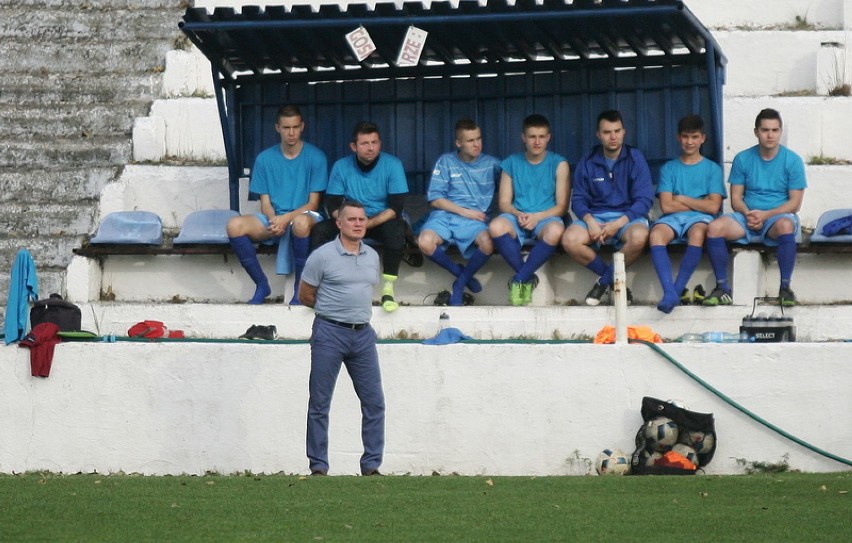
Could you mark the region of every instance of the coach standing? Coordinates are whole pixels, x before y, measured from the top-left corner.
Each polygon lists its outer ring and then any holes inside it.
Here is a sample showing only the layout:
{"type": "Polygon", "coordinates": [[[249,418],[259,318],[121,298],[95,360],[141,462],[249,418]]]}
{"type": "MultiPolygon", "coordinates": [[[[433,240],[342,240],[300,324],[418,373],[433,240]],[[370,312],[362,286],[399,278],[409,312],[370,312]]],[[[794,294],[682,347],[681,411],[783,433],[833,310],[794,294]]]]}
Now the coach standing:
{"type": "Polygon", "coordinates": [[[367,228],[367,216],[362,204],[348,200],[338,210],[336,222],[340,232],[338,237],[316,249],[308,258],[302,277],[299,293],[301,304],[315,309],[311,340],[311,364],[306,448],[312,475],[326,475],[328,471],[328,427],[330,406],[341,363],[345,364],[361,404],[363,453],[360,463],[361,475],[380,475],[378,469],[382,462],[384,445],[384,420],[385,406],[376,346],[376,334],[371,325],[373,287],[378,283],[380,270],[378,253],[362,242],[367,228]]]}

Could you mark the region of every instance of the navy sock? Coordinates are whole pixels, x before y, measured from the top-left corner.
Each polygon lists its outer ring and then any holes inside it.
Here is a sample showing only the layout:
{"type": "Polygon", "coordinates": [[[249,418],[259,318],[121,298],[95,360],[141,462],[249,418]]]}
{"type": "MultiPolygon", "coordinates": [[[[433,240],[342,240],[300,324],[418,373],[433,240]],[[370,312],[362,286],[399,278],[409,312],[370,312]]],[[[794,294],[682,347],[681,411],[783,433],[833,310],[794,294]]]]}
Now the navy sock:
{"type": "Polygon", "coordinates": [[[505,234],[493,239],[496,248],[503,258],[516,273],[520,270],[524,263],[521,254],[521,249],[519,241],[513,238],[508,234],[505,234]]]}
{"type": "Polygon", "coordinates": [[[727,273],[729,257],[727,245],[725,239],[721,237],[711,237],[706,239],[705,245],[715,276],[717,285],[721,286],[726,292],[729,291],[727,273]]]}
{"type": "Polygon", "coordinates": [[[556,246],[547,244],[543,241],[539,240],[533,247],[521,268],[512,279],[516,282],[528,282],[532,276],[555,252],[556,246]]]}
{"type": "Polygon", "coordinates": [[[605,285],[611,285],[613,282],[613,271],[612,266],[606,264],[599,255],[596,255],[593,261],[586,265],[587,269],[599,276],[598,283],[605,285]]]}
{"type": "Polygon", "coordinates": [[[699,264],[703,253],[703,247],[688,245],[681,261],[677,277],[674,283],[674,291],[679,295],[689,282],[689,280],[699,264]]]}
{"type": "Polygon", "coordinates": [[[458,277],[458,282],[463,289],[465,285],[473,292],[477,293],[481,291],[482,287],[478,280],[476,280],[474,276],[477,271],[482,268],[485,264],[490,259],[491,255],[486,254],[477,248],[464,267],[461,274],[458,277]]]}
{"type": "Polygon", "coordinates": [[[781,288],[788,288],[790,284],[794,268],[797,252],[797,248],[794,234],[783,234],[778,237],[777,259],[780,271],[781,283],[781,288]]]}
{"type": "Polygon", "coordinates": [[[462,266],[451,259],[441,247],[437,247],[433,254],[428,258],[458,278],[462,271],[462,266]]]}
{"type": "Polygon", "coordinates": [[[243,235],[237,237],[229,238],[230,243],[239,261],[257,287],[254,295],[248,303],[255,304],[261,304],[265,298],[271,294],[271,289],[265,274],[262,269],[253,243],[248,236],[243,235]]]}
{"type": "Polygon", "coordinates": [[[294,257],[294,292],[293,297],[290,302],[290,305],[300,305],[298,296],[301,277],[306,261],[310,251],[310,247],[311,241],[309,236],[303,238],[291,235],[294,257]]]}
{"type": "Polygon", "coordinates": [[[665,245],[656,245],[650,247],[651,260],[660,282],[664,295],[668,294],[675,291],[672,274],[671,262],[665,245]]]}

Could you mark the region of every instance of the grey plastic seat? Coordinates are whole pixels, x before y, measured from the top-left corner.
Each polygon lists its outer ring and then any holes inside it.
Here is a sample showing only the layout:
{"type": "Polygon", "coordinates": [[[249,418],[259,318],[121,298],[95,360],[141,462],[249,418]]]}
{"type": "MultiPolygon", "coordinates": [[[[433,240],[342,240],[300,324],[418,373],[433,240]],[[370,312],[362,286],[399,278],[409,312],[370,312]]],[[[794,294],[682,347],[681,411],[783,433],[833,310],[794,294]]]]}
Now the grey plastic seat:
{"type": "Polygon", "coordinates": [[[159,216],[153,212],[143,211],[120,211],[110,213],[102,220],[95,236],[90,240],[90,244],[131,244],[160,245],[163,239],[162,222],[159,216]]]}
{"type": "Polygon", "coordinates": [[[187,216],[184,221],[178,236],[173,240],[173,244],[226,244],[230,242],[226,233],[226,226],[229,219],[240,215],[237,211],[227,209],[196,210],[187,216]]]}

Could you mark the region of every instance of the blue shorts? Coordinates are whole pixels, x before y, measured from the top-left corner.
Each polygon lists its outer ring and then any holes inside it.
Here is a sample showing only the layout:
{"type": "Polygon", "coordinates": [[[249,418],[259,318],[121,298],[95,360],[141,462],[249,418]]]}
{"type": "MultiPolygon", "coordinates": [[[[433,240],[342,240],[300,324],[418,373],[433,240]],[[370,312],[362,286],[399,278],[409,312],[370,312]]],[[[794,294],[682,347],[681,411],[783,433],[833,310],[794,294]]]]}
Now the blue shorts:
{"type": "Polygon", "coordinates": [[[540,221],[533,230],[524,229],[519,224],[516,216],[510,213],[504,213],[499,216],[509,221],[512,225],[515,231],[518,240],[521,246],[534,244],[538,239],[539,235],[547,224],[554,222],[558,222],[564,226],[564,222],[562,217],[549,217],[540,221]]]}
{"type": "Polygon", "coordinates": [[[693,225],[701,223],[708,224],[714,220],[714,216],[698,211],[685,211],[668,214],[655,221],[653,226],[660,224],[665,225],[672,229],[675,235],[674,239],[669,243],[676,244],[688,242],[688,231],[693,225]]]}
{"type": "MultiPolygon", "coordinates": [[[[617,231],[615,235],[607,240],[603,245],[611,245],[620,250],[623,245],[622,239],[627,229],[636,224],[642,224],[648,227],[649,223],[648,218],[642,217],[628,222],[627,224],[617,231]]],[[[604,212],[606,213],[592,214],[593,218],[599,223],[606,223],[614,221],[625,215],[620,212],[604,212]]],[[[582,220],[578,220],[577,224],[588,230],[588,225],[582,220]]],[[[591,245],[598,248],[602,245],[598,243],[591,245]]]]}
{"type": "MultiPolygon", "coordinates": [[[[260,212],[255,212],[254,216],[258,218],[262,224],[264,228],[269,228],[270,223],[267,216],[260,212]]],[[[273,236],[273,237],[259,243],[267,245],[273,245],[278,244],[282,237],[280,236],[273,236]]],[[[310,214],[318,222],[322,220],[322,216],[318,213],[313,211],[305,211],[304,213],[310,214]]],[[[287,231],[289,234],[289,227],[287,231]]]]}
{"type": "Polygon", "coordinates": [[[434,231],[444,242],[443,246],[456,245],[463,256],[467,259],[471,257],[475,250],[474,240],[482,231],[487,230],[487,223],[462,216],[442,210],[433,210],[421,228],[421,231],[430,230],[434,231]]]}
{"type": "Polygon", "coordinates": [[[747,221],[744,214],[737,212],[733,212],[723,215],[723,217],[729,217],[735,220],[745,231],[745,235],[738,239],[731,241],[734,243],[741,244],[756,243],[761,242],[767,246],[778,246],[777,240],[771,238],[766,235],[769,230],[779,219],[786,218],[794,222],[794,234],[798,235],[800,224],[798,216],[795,214],[788,213],[776,215],[767,220],[759,231],[751,230],[747,227],[747,221]]]}

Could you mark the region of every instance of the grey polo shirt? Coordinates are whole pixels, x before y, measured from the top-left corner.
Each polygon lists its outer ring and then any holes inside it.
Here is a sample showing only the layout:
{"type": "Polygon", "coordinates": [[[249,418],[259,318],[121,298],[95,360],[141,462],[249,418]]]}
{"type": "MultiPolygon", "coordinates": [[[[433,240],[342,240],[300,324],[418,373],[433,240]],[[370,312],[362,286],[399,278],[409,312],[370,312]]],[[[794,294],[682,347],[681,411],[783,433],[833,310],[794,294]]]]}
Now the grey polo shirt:
{"type": "Polygon", "coordinates": [[[342,245],[339,236],[332,241],[321,246],[311,253],[307,260],[301,278],[305,283],[318,288],[316,296],[315,311],[318,315],[338,321],[357,324],[370,322],[372,314],[373,287],[379,282],[380,268],[379,257],[375,250],[361,242],[358,254],[347,252],[342,245]]]}

